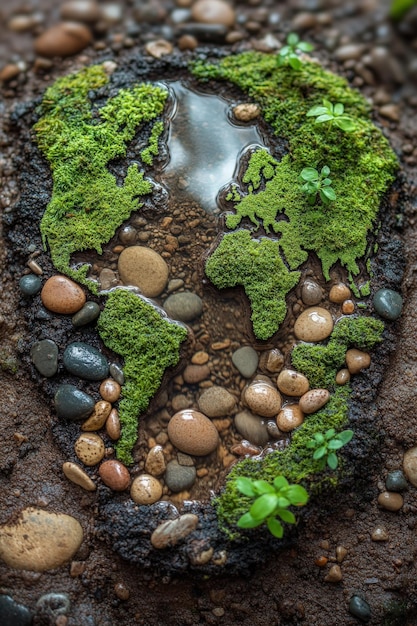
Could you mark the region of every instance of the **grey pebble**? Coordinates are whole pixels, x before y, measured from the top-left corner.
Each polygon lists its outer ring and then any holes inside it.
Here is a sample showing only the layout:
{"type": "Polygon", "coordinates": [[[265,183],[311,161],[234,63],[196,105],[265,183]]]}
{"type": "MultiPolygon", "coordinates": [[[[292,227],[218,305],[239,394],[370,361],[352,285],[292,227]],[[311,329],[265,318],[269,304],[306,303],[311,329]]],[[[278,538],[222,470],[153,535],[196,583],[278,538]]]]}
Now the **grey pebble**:
{"type": "Polygon", "coordinates": [[[301,297],[304,304],[310,306],[316,305],[320,303],[323,297],[323,293],[321,288],[315,281],[311,280],[307,280],[302,284],[301,297]]]}
{"type": "Polygon", "coordinates": [[[239,348],[232,354],[232,361],[235,366],[241,375],[246,378],[251,378],[257,369],[259,361],[258,353],[252,347],[248,346],[243,347],[239,348]]]}
{"type": "Polygon", "coordinates": [[[194,466],[185,465],[181,465],[175,460],[168,462],[164,477],[165,483],[171,491],[177,493],[189,488],[194,484],[196,477],[196,470],[194,466]]]}
{"type": "Polygon", "coordinates": [[[163,307],[170,318],[184,322],[188,322],[193,320],[201,315],[203,308],[203,304],[201,299],[197,294],[190,292],[181,292],[170,295],[165,301],[163,307]]]}
{"type": "Polygon", "coordinates": [[[1,626],[30,626],[32,623],[32,615],[27,607],[14,601],[12,597],[4,594],[0,594],[0,606],[1,626]]]}
{"type": "Polygon", "coordinates": [[[19,287],[23,294],[30,296],[35,295],[41,290],[42,286],[42,282],[40,278],[34,274],[27,274],[29,275],[22,276],[19,281],[19,287]]]}
{"type": "Polygon", "coordinates": [[[110,374],[114,379],[115,381],[121,385],[123,385],[125,380],[124,374],[122,369],[118,364],[114,363],[111,363],[109,367],[110,374]]]}
{"type": "Polygon", "coordinates": [[[269,438],[267,426],[264,420],[258,416],[254,415],[248,411],[242,411],[237,413],[234,419],[234,424],[237,431],[241,434],[243,438],[256,445],[263,446],[267,443],[269,438]]]}
{"type": "Polygon", "coordinates": [[[73,421],[84,419],[88,417],[94,409],[95,403],[93,398],[73,385],[67,384],[63,384],[59,386],[54,398],[55,407],[58,417],[67,419],[73,421]]]}
{"type": "Polygon", "coordinates": [[[404,474],[401,470],[395,470],[390,472],[387,476],[385,484],[388,491],[400,492],[408,488],[408,483],[406,478],[404,474]]]}
{"type": "Polygon", "coordinates": [[[371,609],[368,603],[363,599],[359,596],[353,595],[350,600],[349,605],[349,612],[354,616],[364,622],[368,622],[371,618],[371,609]]]}
{"type": "Polygon", "coordinates": [[[75,327],[80,327],[90,323],[95,320],[99,316],[100,312],[100,308],[98,304],[91,301],[87,301],[84,305],[72,318],[72,322],[75,327]]]}
{"type": "Polygon", "coordinates": [[[66,615],[70,609],[70,600],[67,594],[61,593],[47,593],[40,597],[36,603],[37,613],[43,617],[56,618],[60,615],[66,615]]]}
{"type": "Polygon", "coordinates": [[[167,289],[166,289],[168,293],[171,293],[178,290],[179,289],[184,286],[184,280],[182,279],[179,278],[175,279],[171,279],[168,283],[167,289]]]}
{"type": "Polygon", "coordinates": [[[65,368],[72,374],[84,379],[97,381],[102,380],[108,376],[109,372],[109,366],[107,360],[101,352],[92,346],[83,342],[75,342],[68,345],[64,352],[63,359],[65,368]]]}
{"type": "Polygon", "coordinates": [[[48,339],[44,339],[33,344],[31,348],[30,355],[33,363],[40,374],[48,378],[54,376],[58,369],[58,345],[53,341],[48,339]]]}
{"type": "Polygon", "coordinates": [[[373,300],[374,307],[380,316],[391,321],[398,319],[401,314],[403,303],[401,295],[397,292],[390,289],[384,288],[378,290],[375,294],[373,300]]]}

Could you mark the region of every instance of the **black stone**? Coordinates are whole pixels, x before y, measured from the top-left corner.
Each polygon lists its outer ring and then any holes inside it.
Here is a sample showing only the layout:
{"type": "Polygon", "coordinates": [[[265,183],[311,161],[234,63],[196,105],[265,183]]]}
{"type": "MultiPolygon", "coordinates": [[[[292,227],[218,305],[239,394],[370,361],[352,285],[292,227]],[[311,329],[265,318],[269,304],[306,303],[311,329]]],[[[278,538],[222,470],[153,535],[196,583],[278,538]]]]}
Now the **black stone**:
{"type": "Polygon", "coordinates": [[[36,295],[41,289],[42,285],[42,281],[37,275],[33,274],[29,274],[22,277],[19,281],[19,287],[23,294],[29,296],[36,295]]]}
{"type": "Polygon", "coordinates": [[[349,604],[349,611],[351,614],[359,619],[363,622],[368,622],[371,618],[371,609],[368,603],[363,599],[359,596],[355,595],[351,597],[349,604]]]}
{"type": "Polygon", "coordinates": [[[55,342],[48,339],[44,339],[32,345],[31,351],[30,353],[33,363],[40,374],[46,377],[51,377],[56,374],[58,367],[58,348],[55,342]]]}
{"type": "Polygon", "coordinates": [[[84,305],[72,318],[72,322],[75,327],[80,327],[90,323],[95,320],[99,316],[100,312],[100,308],[98,304],[91,301],[87,301],[84,305]]]}
{"type": "Polygon", "coordinates": [[[67,347],[64,353],[63,358],[65,368],[72,374],[84,379],[97,381],[102,380],[108,376],[109,372],[109,366],[107,360],[97,349],[92,346],[82,342],[74,342],[67,347]]]}
{"type": "Polygon", "coordinates": [[[403,491],[408,488],[408,483],[406,478],[404,474],[401,470],[394,470],[387,475],[386,482],[386,487],[388,491],[398,492],[403,491]]]}
{"type": "Polygon", "coordinates": [[[392,321],[398,319],[401,314],[403,303],[401,295],[393,290],[384,288],[379,290],[374,294],[373,302],[376,310],[381,317],[392,321]]]}
{"type": "Polygon", "coordinates": [[[29,626],[32,622],[32,615],[28,608],[23,605],[16,603],[9,595],[0,595],[0,620],[1,626],[29,626]]]}
{"type": "Polygon", "coordinates": [[[58,389],[54,397],[55,407],[58,417],[74,421],[84,419],[88,417],[94,409],[95,403],[93,398],[73,385],[67,384],[62,384],[58,389]]]}

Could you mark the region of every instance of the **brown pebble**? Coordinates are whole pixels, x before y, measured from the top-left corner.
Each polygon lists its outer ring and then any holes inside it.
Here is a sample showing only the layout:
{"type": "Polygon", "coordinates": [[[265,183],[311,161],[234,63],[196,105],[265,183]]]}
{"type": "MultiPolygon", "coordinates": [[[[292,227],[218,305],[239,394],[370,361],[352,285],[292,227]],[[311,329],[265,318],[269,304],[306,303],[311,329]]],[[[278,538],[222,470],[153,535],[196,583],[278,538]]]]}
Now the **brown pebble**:
{"type": "Polygon", "coordinates": [[[341,569],[339,565],[333,565],[324,579],[326,582],[337,583],[341,581],[343,577],[341,569]]]}
{"type": "Polygon", "coordinates": [[[132,483],[130,493],[131,497],[136,504],[149,505],[155,503],[162,497],[162,485],[156,478],[148,474],[142,474],[135,478],[132,483]]]}
{"type": "Polygon", "coordinates": [[[321,556],[315,559],[315,565],[317,565],[319,567],[324,567],[326,566],[328,562],[328,558],[324,556],[321,556]]]}
{"type": "Polygon", "coordinates": [[[355,374],[360,372],[361,370],[369,368],[371,362],[371,358],[369,354],[365,352],[355,349],[348,349],[345,357],[347,366],[350,374],[355,374]]]}
{"type": "Polygon", "coordinates": [[[145,466],[145,471],[149,474],[156,477],[161,476],[165,472],[166,468],[166,464],[163,449],[161,445],[154,445],[149,451],[146,459],[145,466]]]}
{"type": "Polygon", "coordinates": [[[233,109],[233,113],[236,119],[240,121],[247,122],[257,118],[260,114],[260,109],[258,105],[253,103],[243,103],[236,105],[233,109]]]}
{"type": "Polygon", "coordinates": [[[311,414],[317,411],[321,408],[328,402],[330,398],[330,392],[326,389],[320,389],[316,388],[311,390],[307,392],[300,398],[299,403],[300,408],[304,414],[311,414]]]}
{"type": "Polygon", "coordinates": [[[379,494],[378,499],[378,504],[383,508],[387,510],[395,512],[401,509],[404,503],[403,497],[399,493],[386,491],[379,494]]]}
{"type": "Polygon", "coordinates": [[[303,303],[308,306],[312,306],[316,305],[320,303],[323,297],[323,292],[321,287],[314,281],[310,280],[306,280],[302,285],[301,296],[303,303]]]}
{"type": "Polygon", "coordinates": [[[75,443],[74,448],[77,456],[81,462],[88,466],[93,466],[100,462],[104,456],[105,452],[105,448],[104,443],[100,436],[94,433],[82,433],[75,443]]]}
{"type": "Polygon", "coordinates": [[[81,576],[84,572],[86,568],[86,563],[83,561],[72,561],[70,567],[70,576],[73,578],[81,576]]]}
{"type": "Polygon", "coordinates": [[[178,40],[178,47],[181,51],[190,50],[194,50],[198,45],[198,41],[193,35],[186,35],[186,34],[181,36],[178,40]]]}
{"type": "Polygon", "coordinates": [[[297,319],[294,325],[294,332],[296,337],[302,341],[311,342],[318,342],[330,336],[334,325],[332,317],[329,311],[321,307],[310,307],[305,310],[297,319]]]}
{"type": "Polygon", "coordinates": [[[152,298],[160,295],[164,289],[168,281],[169,269],[165,261],[162,256],[152,249],[144,246],[131,246],[124,249],[118,259],[118,269],[120,278],[125,285],[130,285],[139,287],[144,296],[152,298]]]}
{"type": "Polygon", "coordinates": [[[117,598],[123,601],[127,601],[128,600],[130,596],[130,592],[128,588],[124,583],[120,582],[119,582],[114,585],[114,591],[117,598]]]}
{"type": "Polygon", "coordinates": [[[259,360],[259,365],[262,370],[271,373],[277,373],[281,371],[284,364],[284,357],[282,353],[279,349],[272,349],[262,353],[259,360]]]}
{"type": "Polygon", "coordinates": [[[344,315],[349,315],[355,312],[355,305],[353,301],[351,300],[345,300],[342,304],[341,310],[344,315]]]}
{"type": "Polygon", "coordinates": [[[195,384],[200,382],[206,379],[210,376],[210,368],[206,365],[195,365],[187,365],[183,373],[183,378],[186,383],[191,384],[195,384]]]}
{"type": "Polygon", "coordinates": [[[193,409],[187,409],[174,414],[168,424],[168,435],[172,444],[181,451],[194,456],[204,456],[209,454],[215,450],[219,443],[219,438],[218,431],[210,420],[202,413],[193,409]]]}
{"type": "Polygon", "coordinates": [[[43,274],[43,271],[40,265],[33,259],[32,259],[28,261],[27,265],[31,270],[33,273],[39,276],[43,274]]]}
{"type": "Polygon", "coordinates": [[[81,287],[67,277],[60,275],[54,275],[45,282],[41,292],[41,298],[45,307],[52,312],[70,315],[76,313],[82,308],[86,301],[86,297],[81,287]]]}
{"type": "Polygon", "coordinates": [[[173,49],[172,44],[168,41],[164,39],[157,39],[159,40],[152,41],[146,44],[145,49],[146,53],[155,58],[161,58],[172,53],[173,49]]]}
{"type": "Polygon", "coordinates": [[[121,390],[121,386],[113,379],[109,378],[104,380],[101,384],[99,390],[101,397],[106,401],[112,403],[119,399],[121,390]]]}
{"type": "Polygon", "coordinates": [[[99,4],[93,0],[68,0],[61,5],[60,14],[62,19],[67,20],[72,20],[85,23],[93,23],[99,20],[101,16],[99,4]]]}
{"type": "Polygon", "coordinates": [[[338,385],[344,385],[349,382],[349,381],[351,377],[349,370],[345,368],[343,368],[337,372],[335,380],[338,385]]]}
{"type": "Polygon", "coordinates": [[[372,531],[371,536],[372,541],[379,542],[387,541],[389,538],[389,536],[386,530],[383,526],[378,526],[372,531]]]}
{"type": "Polygon", "coordinates": [[[197,515],[189,513],[186,513],[175,519],[162,522],[154,531],[151,536],[151,542],[153,547],[157,549],[161,549],[176,545],[180,541],[194,531],[198,523],[199,519],[197,515]]]}
{"type": "Polygon", "coordinates": [[[71,56],[79,52],[89,45],[92,40],[92,34],[89,28],[82,24],[75,22],[63,22],[50,27],[35,40],[34,45],[35,53],[41,56],[49,58],[57,56],[64,57],[71,56]]]}
{"type": "Polygon", "coordinates": [[[304,420],[304,416],[298,404],[290,404],[283,407],[277,416],[277,425],[280,431],[285,432],[289,432],[300,426],[304,420]]]}
{"type": "Polygon", "coordinates": [[[104,484],[114,491],[122,491],[128,488],[130,481],[130,475],[128,469],[120,462],[114,459],[113,459],[102,462],[99,469],[99,474],[104,484]]]}
{"type": "Polygon", "coordinates": [[[20,73],[21,72],[20,68],[17,64],[13,64],[11,63],[6,65],[5,65],[0,72],[0,81],[3,82],[8,82],[12,80],[17,77],[20,73]]]}
{"type": "Polygon", "coordinates": [[[231,6],[222,0],[198,0],[192,5],[191,13],[193,20],[200,23],[213,24],[221,24],[228,27],[234,26],[235,18],[235,12],[231,6]]]}
{"type": "Polygon", "coordinates": [[[343,561],[344,559],[348,553],[348,550],[343,546],[337,546],[336,549],[336,558],[338,563],[344,562],[343,561]]]}
{"type": "Polygon", "coordinates": [[[209,356],[207,352],[203,351],[198,351],[193,355],[191,359],[191,363],[197,365],[203,365],[207,363],[209,359],[209,356]]]}
{"type": "Polygon", "coordinates": [[[340,304],[347,300],[351,297],[351,291],[348,286],[343,283],[337,283],[331,287],[329,294],[329,300],[334,303],[340,304]]]}
{"type": "Polygon", "coordinates": [[[117,441],[120,437],[121,432],[121,428],[120,421],[117,409],[112,409],[107,419],[106,424],[106,432],[113,441],[117,441]]]}
{"type": "Polygon", "coordinates": [[[62,469],[65,475],[70,481],[88,491],[92,491],[96,490],[96,485],[82,468],[75,463],[71,462],[65,462],[62,467],[62,469]]]}
{"type": "Polygon", "coordinates": [[[294,397],[304,395],[309,389],[309,380],[302,374],[290,369],[283,369],[280,373],[277,380],[277,387],[283,394],[294,397]]]}
{"type": "Polygon", "coordinates": [[[257,379],[247,387],[244,394],[244,403],[255,413],[263,417],[272,417],[277,414],[281,407],[282,401],[281,396],[277,390],[268,382],[257,379]]]}
{"type": "Polygon", "coordinates": [[[93,412],[85,422],[81,426],[82,430],[87,431],[96,431],[101,429],[104,425],[112,409],[111,405],[108,401],[101,400],[96,403],[93,412]]]}

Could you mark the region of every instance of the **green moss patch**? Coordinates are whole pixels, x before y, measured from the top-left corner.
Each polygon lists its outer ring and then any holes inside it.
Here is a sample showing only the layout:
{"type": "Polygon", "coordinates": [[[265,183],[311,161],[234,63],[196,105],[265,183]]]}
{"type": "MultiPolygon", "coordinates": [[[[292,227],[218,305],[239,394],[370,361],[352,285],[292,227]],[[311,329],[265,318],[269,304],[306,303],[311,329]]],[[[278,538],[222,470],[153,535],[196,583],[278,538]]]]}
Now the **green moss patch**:
{"type": "Polygon", "coordinates": [[[169,321],[161,316],[155,307],[139,296],[128,290],[118,289],[109,294],[105,307],[98,321],[98,328],[101,338],[108,347],[123,357],[125,381],[122,390],[122,398],[119,405],[119,415],[122,426],[121,438],[116,445],[117,457],[126,464],[133,463],[132,450],[137,438],[139,416],[147,409],[150,401],[159,388],[166,369],[179,363],[180,346],[187,336],[187,331],[184,327],[169,321]]]}

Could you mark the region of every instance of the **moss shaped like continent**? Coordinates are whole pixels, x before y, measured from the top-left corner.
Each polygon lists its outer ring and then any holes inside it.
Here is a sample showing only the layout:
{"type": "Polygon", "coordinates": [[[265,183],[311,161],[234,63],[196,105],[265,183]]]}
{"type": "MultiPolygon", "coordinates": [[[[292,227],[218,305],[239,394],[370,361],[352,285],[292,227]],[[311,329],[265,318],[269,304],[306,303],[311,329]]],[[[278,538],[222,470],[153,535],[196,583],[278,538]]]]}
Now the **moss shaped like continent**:
{"type": "Polygon", "coordinates": [[[122,388],[122,398],[119,405],[119,415],[122,426],[121,438],[116,445],[117,457],[128,465],[133,462],[132,449],[137,439],[139,417],[147,408],[151,400],[159,388],[166,369],[177,364],[179,360],[181,343],[187,338],[187,331],[184,327],[165,318],[150,304],[143,298],[128,290],[119,288],[109,294],[105,307],[98,320],[98,328],[100,335],[106,346],[124,358],[125,383],[122,388]]]}

